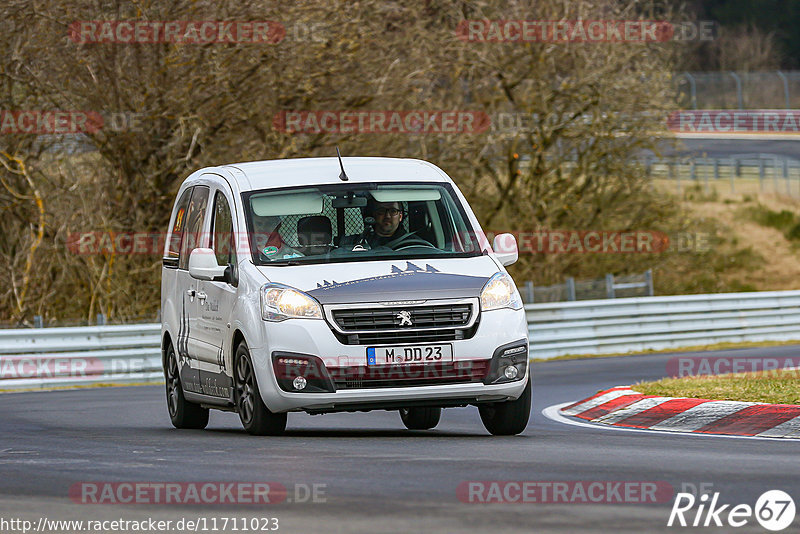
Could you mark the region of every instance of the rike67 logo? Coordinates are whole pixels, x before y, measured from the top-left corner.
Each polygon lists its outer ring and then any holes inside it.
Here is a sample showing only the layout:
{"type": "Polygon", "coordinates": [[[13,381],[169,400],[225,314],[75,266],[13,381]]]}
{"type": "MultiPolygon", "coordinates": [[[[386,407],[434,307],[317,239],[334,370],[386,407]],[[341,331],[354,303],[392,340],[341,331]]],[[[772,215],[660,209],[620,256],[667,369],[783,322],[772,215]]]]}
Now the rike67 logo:
{"type": "Polygon", "coordinates": [[[779,490],[771,490],[762,494],[757,500],[754,507],[747,504],[740,504],[733,506],[729,504],[719,505],[720,492],[716,492],[711,496],[704,494],[697,498],[691,493],[678,493],[675,500],[666,526],[697,527],[742,527],[754,519],[764,528],[771,531],[781,531],[791,525],[795,518],[796,511],[793,499],[786,492],[779,490]]]}

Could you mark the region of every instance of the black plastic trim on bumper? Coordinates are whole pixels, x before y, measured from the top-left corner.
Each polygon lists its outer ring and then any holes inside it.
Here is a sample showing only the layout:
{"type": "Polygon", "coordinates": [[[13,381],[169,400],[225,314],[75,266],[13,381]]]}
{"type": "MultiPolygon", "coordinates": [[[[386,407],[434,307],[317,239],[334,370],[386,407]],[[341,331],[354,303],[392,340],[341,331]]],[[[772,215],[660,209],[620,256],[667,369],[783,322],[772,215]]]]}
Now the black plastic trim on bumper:
{"type": "Polygon", "coordinates": [[[281,390],[291,393],[335,393],[336,389],[328,371],[322,359],[314,355],[281,351],[276,351],[271,354],[273,369],[273,373],[281,390]],[[302,369],[298,366],[279,365],[277,361],[280,358],[304,359],[310,363],[302,369]],[[293,387],[292,382],[296,377],[301,375],[306,378],[307,384],[304,389],[298,390],[293,387]]]}
{"type": "Polygon", "coordinates": [[[423,407],[439,407],[443,408],[454,407],[463,407],[471,405],[489,404],[497,402],[497,400],[481,401],[476,397],[464,397],[466,398],[442,399],[434,399],[399,401],[384,401],[368,403],[345,403],[326,408],[321,408],[315,409],[311,408],[302,410],[311,415],[340,412],[363,412],[375,410],[385,410],[389,411],[398,410],[402,408],[423,407]]]}
{"type": "Polygon", "coordinates": [[[495,350],[491,360],[489,371],[484,381],[485,385],[508,383],[518,381],[525,378],[527,370],[529,355],[528,339],[519,340],[500,346],[495,350]],[[518,371],[517,377],[513,379],[508,379],[502,373],[505,368],[512,365],[516,367],[518,371]],[[505,355],[505,351],[524,347],[524,350],[505,355]]]}

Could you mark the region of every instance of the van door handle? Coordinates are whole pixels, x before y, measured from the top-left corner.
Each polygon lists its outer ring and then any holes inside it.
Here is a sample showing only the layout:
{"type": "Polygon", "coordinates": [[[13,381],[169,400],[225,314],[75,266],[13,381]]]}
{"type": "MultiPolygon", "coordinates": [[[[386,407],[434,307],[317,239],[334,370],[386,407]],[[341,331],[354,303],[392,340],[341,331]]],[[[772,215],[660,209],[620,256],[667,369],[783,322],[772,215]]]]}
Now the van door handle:
{"type": "Polygon", "coordinates": [[[197,296],[199,300],[201,305],[202,305],[207,298],[207,294],[206,293],[201,291],[202,292],[197,292],[197,296]]]}
{"type": "Polygon", "coordinates": [[[186,293],[190,298],[190,302],[193,302],[194,298],[196,294],[196,290],[193,288],[189,288],[191,289],[187,289],[186,293]]]}

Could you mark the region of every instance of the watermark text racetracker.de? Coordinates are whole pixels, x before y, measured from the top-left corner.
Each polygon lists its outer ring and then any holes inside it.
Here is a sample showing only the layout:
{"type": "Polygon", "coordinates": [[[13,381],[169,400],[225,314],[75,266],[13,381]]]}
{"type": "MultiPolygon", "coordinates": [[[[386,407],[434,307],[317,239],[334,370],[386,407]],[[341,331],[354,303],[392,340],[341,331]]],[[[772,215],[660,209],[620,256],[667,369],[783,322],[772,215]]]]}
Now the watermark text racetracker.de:
{"type": "Polygon", "coordinates": [[[121,111],[110,111],[106,112],[81,110],[21,110],[0,110],[0,134],[4,135],[19,134],[32,134],[36,135],[93,134],[100,132],[143,132],[147,127],[147,118],[145,113],[121,111]]]}
{"type": "Polygon", "coordinates": [[[491,121],[489,115],[482,111],[460,110],[302,110],[280,111],[273,116],[273,127],[276,131],[288,134],[471,134],[486,132],[490,127],[491,121]]]}
{"type": "Polygon", "coordinates": [[[34,355],[16,355],[0,357],[0,380],[28,379],[32,378],[45,379],[65,378],[80,379],[88,379],[112,376],[122,374],[133,374],[145,372],[160,368],[161,363],[158,355],[151,357],[99,358],[75,355],[50,356],[33,354],[34,355]]]}
{"type": "Polygon", "coordinates": [[[800,357],[796,356],[775,357],[769,356],[677,356],[669,359],[666,366],[668,376],[677,378],[692,376],[726,375],[744,373],[768,373],[778,371],[791,371],[800,376],[800,357]]]}
{"type": "Polygon", "coordinates": [[[686,22],[678,23],[662,20],[519,20],[464,20],[456,28],[456,36],[463,41],[481,43],[661,43],[671,41],[710,41],[714,39],[716,24],[712,21],[686,22]]]}
{"type": "MultiPolygon", "coordinates": [[[[642,230],[619,231],[599,230],[536,230],[532,231],[493,231],[477,235],[478,245],[483,249],[496,245],[496,252],[509,252],[515,244],[510,240],[501,239],[494,243],[495,236],[506,233],[513,234],[518,253],[543,254],[596,253],[636,253],[655,254],[667,252],[705,252],[711,249],[711,234],[704,232],[680,232],[669,234],[660,231],[642,230]]],[[[71,253],[79,255],[160,255],[164,253],[169,234],[156,232],[131,232],[88,231],[71,233],[67,237],[66,246],[71,253]]],[[[268,242],[271,234],[263,233],[187,233],[183,235],[187,243],[187,250],[217,242],[216,252],[226,253],[233,250],[238,254],[250,254],[250,244],[255,244],[257,248],[268,242]]],[[[462,236],[468,240],[470,236],[462,236]]]]}
{"type": "Polygon", "coordinates": [[[327,483],[296,483],[288,485],[273,481],[254,482],[230,481],[169,482],[149,481],[112,482],[108,481],[86,481],[73,484],[69,489],[69,498],[77,504],[92,505],[252,505],[258,506],[283,503],[308,504],[327,503],[327,483]]]}
{"type": "Polygon", "coordinates": [[[116,20],[114,21],[73,21],[69,27],[69,36],[72,41],[79,44],[104,44],[113,43],[128,44],[165,43],[188,44],[230,43],[260,43],[277,44],[286,37],[286,29],[281,23],[274,21],[197,21],[188,20],[178,21],[116,20]]]}
{"type": "Polygon", "coordinates": [[[568,481],[499,481],[462,481],[456,489],[457,498],[463,503],[474,504],[502,503],[531,504],[647,504],[669,502],[674,494],[673,486],[663,481],[610,481],[590,480],[568,481]]]}
{"type": "Polygon", "coordinates": [[[496,252],[512,252],[515,242],[518,253],[544,254],[599,253],[603,254],[616,253],[636,253],[655,254],[667,252],[705,252],[711,249],[711,235],[705,232],[681,232],[670,234],[658,231],[644,230],[610,231],[611,230],[564,230],[506,231],[491,231],[477,237],[484,247],[491,243],[496,252]],[[502,238],[502,234],[511,234],[515,239],[502,238]],[[501,235],[500,239],[494,242],[497,235],[501,235]]]}
{"type": "Polygon", "coordinates": [[[725,133],[800,134],[800,111],[794,110],[683,110],[671,113],[667,120],[667,125],[670,130],[676,133],[725,133]]]}

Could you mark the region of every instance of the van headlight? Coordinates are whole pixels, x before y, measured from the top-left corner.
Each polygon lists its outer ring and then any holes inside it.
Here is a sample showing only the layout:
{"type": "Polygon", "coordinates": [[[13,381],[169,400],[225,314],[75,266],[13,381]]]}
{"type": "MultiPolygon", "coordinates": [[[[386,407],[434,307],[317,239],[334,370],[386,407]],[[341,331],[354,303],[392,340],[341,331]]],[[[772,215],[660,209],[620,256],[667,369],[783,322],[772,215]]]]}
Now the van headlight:
{"type": "Polygon", "coordinates": [[[270,321],[281,321],[292,318],[323,319],[321,305],[314,299],[305,293],[287,286],[276,284],[267,284],[261,288],[262,319],[270,321]]]}
{"type": "Polygon", "coordinates": [[[481,307],[482,311],[487,311],[504,308],[519,309],[523,306],[521,298],[517,289],[511,277],[501,271],[490,278],[483,288],[481,294],[481,307]]]}

